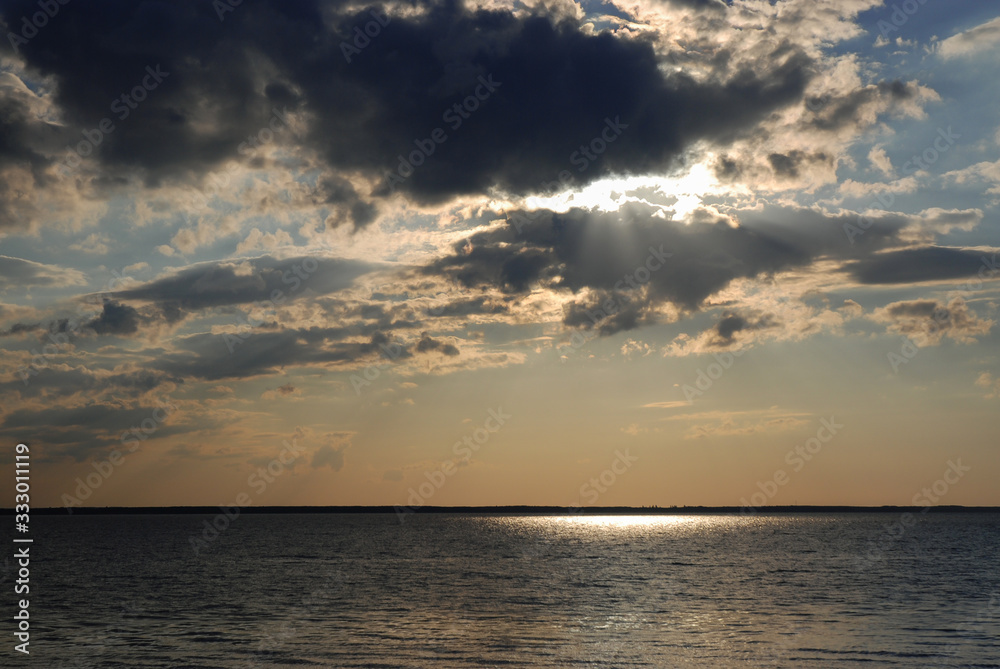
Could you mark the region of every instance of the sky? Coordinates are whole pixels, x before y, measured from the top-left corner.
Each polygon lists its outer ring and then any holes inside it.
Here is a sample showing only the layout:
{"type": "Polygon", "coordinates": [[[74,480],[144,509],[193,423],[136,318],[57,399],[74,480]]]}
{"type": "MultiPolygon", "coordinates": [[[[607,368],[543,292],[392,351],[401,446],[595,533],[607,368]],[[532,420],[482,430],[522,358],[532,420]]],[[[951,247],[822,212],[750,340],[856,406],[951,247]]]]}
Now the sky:
{"type": "Polygon", "coordinates": [[[60,2],[0,1],[0,299],[0,427],[2,476],[13,476],[13,445],[30,445],[35,506],[282,505],[621,505],[1000,504],[998,305],[1000,294],[1000,86],[1000,5],[976,0],[731,0],[362,3],[333,1],[60,2]]]}

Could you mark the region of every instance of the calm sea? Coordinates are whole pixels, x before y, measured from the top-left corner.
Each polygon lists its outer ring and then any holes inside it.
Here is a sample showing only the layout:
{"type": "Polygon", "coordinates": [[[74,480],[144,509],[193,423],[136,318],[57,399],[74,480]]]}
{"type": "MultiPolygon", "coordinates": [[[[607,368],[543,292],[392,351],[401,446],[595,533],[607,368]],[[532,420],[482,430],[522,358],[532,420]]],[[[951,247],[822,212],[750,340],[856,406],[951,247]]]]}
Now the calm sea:
{"type": "MultiPolygon", "coordinates": [[[[195,554],[189,537],[201,535],[207,516],[36,516],[32,518],[31,657],[26,661],[4,648],[0,665],[54,668],[419,667],[1000,667],[1000,515],[929,514],[903,526],[897,514],[733,516],[501,517],[466,515],[411,515],[401,524],[395,515],[243,515],[195,554]]],[[[10,612],[11,570],[5,567],[5,609],[10,612]]]]}

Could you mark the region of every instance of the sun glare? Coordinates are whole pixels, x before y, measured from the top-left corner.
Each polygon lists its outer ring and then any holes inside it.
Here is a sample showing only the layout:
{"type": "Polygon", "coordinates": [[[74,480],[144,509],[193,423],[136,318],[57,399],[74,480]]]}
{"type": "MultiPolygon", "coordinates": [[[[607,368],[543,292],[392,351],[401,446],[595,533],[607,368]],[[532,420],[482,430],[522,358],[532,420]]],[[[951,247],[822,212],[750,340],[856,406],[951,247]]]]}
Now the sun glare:
{"type": "Polygon", "coordinates": [[[593,182],[579,190],[568,190],[549,196],[534,196],[526,199],[526,205],[533,210],[543,208],[558,212],[565,212],[573,208],[603,211],[616,211],[629,202],[645,203],[660,208],[665,217],[677,220],[686,218],[701,205],[706,196],[722,193],[726,189],[719,183],[709,166],[711,155],[695,165],[681,176],[644,176],[610,177],[593,182]]]}
{"type": "Polygon", "coordinates": [[[699,517],[691,516],[635,515],[621,515],[593,516],[577,515],[575,516],[560,516],[552,518],[553,523],[609,529],[640,527],[670,526],[684,524],[688,524],[698,521],[699,517]]]}

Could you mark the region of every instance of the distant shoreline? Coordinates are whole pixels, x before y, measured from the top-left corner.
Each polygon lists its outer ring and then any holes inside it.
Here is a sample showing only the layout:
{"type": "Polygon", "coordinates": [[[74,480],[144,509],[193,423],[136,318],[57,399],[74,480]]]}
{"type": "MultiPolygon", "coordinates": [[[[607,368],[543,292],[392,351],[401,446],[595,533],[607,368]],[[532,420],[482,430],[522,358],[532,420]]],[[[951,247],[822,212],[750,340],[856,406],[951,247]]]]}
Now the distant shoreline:
{"type": "MultiPolygon", "coordinates": [[[[581,507],[512,505],[508,506],[429,506],[414,508],[401,506],[250,506],[240,508],[240,514],[393,514],[399,512],[410,514],[457,514],[494,516],[513,515],[584,515],[588,516],[609,515],[693,515],[726,514],[741,515],[742,506],[628,507],[581,507]]],[[[1000,506],[935,506],[929,507],[907,506],[790,506],[762,506],[745,515],[815,513],[1000,513],[1000,506]]],[[[74,507],[71,514],[63,507],[32,508],[33,515],[126,515],[217,514],[222,506],[173,506],[169,507],[74,507]]],[[[3,508],[0,513],[10,515],[14,509],[3,508]]]]}

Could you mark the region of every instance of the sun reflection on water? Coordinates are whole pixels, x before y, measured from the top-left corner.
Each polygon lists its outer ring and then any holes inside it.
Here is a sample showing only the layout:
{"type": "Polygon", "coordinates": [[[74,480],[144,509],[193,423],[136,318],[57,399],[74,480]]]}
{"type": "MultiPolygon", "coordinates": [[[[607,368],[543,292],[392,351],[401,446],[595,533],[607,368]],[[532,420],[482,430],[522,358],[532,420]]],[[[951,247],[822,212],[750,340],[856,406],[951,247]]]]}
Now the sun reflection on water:
{"type": "Polygon", "coordinates": [[[665,527],[696,523],[704,518],[692,516],[682,516],[638,515],[631,516],[607,515],[602,516],[575,515],[571,516],[560,516],[548,518],[551,522],[597,528],[610,528],[653,527],[665,527]]]}
{"type": "Polygon", "coordinates": [[[572,514],[545,516],[516,516],[484,518],[485,523],[502,526],[512,531],[538,537],[547,537],[553,540],[575,537],[580,539],[601,541],[619,539],[632,535],[654,536],[659,535],[688,535],[694,533],[717,533],[733,529],[742,519],[731,516],[709,515],[644,515],[602,515],[572,514]]]}

